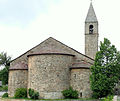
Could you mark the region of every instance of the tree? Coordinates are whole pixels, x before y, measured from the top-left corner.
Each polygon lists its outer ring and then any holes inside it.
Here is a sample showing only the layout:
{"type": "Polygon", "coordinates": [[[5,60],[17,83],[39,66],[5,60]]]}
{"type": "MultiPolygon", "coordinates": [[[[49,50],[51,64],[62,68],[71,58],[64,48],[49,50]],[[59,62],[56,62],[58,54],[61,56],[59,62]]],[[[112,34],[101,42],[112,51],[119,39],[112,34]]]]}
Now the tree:
{"type": "Polygon", "coordinates": [[[11,59],[11,57],[6,55],[8,54],[3,52],[0,54],[0,66],[6,66],[4,67],[9,66],[11,59]]]}
{"type": "Polygon", "coordinates": [[[120,52],[118,52],[114,45],[111,45],[111,43],[108,39],[104,38],[104,42],[102,43],[101,41],[100,46],[100,52],[99,50],[96,54],[95,61],[93,65],[90,69],[91,69],[91,73],[92,73],[90,77],[91,88],[93,92],[93,97],[98,98],[105,97],[110,94],[113,94],[114,88],[117,83],[118,83],[120,76],[120,52]]]}
{"type": "Polygon", "coordinates": [[[9,69],[11,58],[11,57],[6,55],[8,54],[3,52],[0,54],[0,66],[1,66],[5,67],[0,71],[0,80],[2,80],[2,83],[3,85],[8,84],[8,77],[9,69]]]}

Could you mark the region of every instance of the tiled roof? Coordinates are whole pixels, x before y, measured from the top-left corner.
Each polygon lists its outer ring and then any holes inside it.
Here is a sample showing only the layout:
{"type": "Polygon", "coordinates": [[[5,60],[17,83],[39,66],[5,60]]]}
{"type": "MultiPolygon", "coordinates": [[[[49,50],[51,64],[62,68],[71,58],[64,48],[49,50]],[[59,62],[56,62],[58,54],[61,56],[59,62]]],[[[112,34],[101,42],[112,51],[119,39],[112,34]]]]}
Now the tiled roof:
{"type": "Polygon", "coordinates": [[[18,63],[13,66],[8,69],[10,70],[27,70],[28,69],[28,65],[22,62],[20,62],[18,63]]]}
{"type": "Polygon", "coordinates": [[[38,50],[40,51],[34,52],[28,55],[29,56],[34,55],[47,54],[59,54],[70,55],[75,56],[73,55],[72,54],[65,51],[61,49],[57,48],[53,45],[53,47],[50,43],[50,45],[48,45],[40,49],[38,50]]]}
{"type": "MultiPolygon", "coordinates": [[[[34,47],[29,50],[18,57],[11,61],[12,62],[19,58],[29,53],[31,53],[31,54],[30,54],[28,56],[33,54],[35,54],[35,52],[32,53],[31,51],[36,48],[37,48],[42,45],[43,43],[48,42],[49,40],[54,41],[54,43],[58,43],[66,47],[69,49],[72,50],[77,53],[80,54],[85,57],[93,61],[95,60],[89,57],[87,55],[85,55],[75,50],[76,50],[51,37],[50,37],[34,47]]],[[[40,50],[44,51],[45,54],[45,51],[43,49],[40,49],[40,50]]],[[[64,55],[65,53],[70,54],[68,52],[64,52],[64,55]]],[[[55,49],[56,47],[53,48],[55,49]]],[[[50,50],[49,53],[50,53],[50,50]]],[[[55,50],[54,50],[55,51],[55,50]]],[[[40,51],[39,52],[40,52],[40,51]]],[[[51,51],[52,52],[52,51],[51,51]]],[[[55,52],[54,52],[55,53],[55,52]]],[[[36,53],[37,54],[37,53],[36,53]]],[[[43,53],[42,54],[43,54],[43,53]]]]}
{"type": "Polygon", "coordinates": [[[74,62],[70,68],[71,69],[75,69],[84,68],[89,69],[91,65],[90,63],[83,61],[79,61],[81,62],[74,62]]]}

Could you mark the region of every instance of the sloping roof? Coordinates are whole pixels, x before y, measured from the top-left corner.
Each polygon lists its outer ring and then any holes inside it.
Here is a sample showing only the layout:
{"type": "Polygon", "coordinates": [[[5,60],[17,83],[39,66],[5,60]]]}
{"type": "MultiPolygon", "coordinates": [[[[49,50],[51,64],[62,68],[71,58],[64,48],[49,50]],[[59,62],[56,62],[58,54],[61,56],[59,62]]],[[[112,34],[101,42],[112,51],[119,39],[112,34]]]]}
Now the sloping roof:
{"type": "Polygon", "coordinates": [[[89,63],[84,61],[79,61],[81,62],[74,62],[70,68],[71,69],[79,69],[84,68],[85,69],[89,69],[92,64],[89,63]]]}
{"type": "Polygon", "coordinates": [[[36,55],[40,55],[45,54],[43,55],[48,54],[58,54],[61,55],[59,54],[64,55],[68,55],[75,56],[73,55],[72,54],[61,49],[53,46],[54,45],[50,44],[48,45],[47,45],[41,48],[36,52],[31,53],[27,56],[36,55]]]}
{"type": "MultiPolygon", "coordinates": [[[[11,61],[12,62],[19,58],[28,53],[39,46],[44,43],[49,41],[50,40],[55,41],[53,42],[57,42],[72,50],[78,53],[79,54],[80,54],[86,57],[87,58],[91,59],[93,61],[95,60],[90,57],[81,53],[70,47],[55,39],[51,37],[49,37],[49,38],[45,40],[36,46],[32,48],[18,57],[11,61]]],[[[53,47],[51,48],[50,48],[52,53],[52,51],[56,52],[54,51],[59,52],[61,53],[62,52],[66,53],[66,52],[61,49],[62,50],[56,50],[58,49],[54,50],[52,48],[56,49],[55,48],[57,47],[55,47],[51,45],[52,46],[48,46],[40,49],[43,53],[44,51],[44,53],[49,51],[50,53],[50,50],[48,50],[49,48],[47,47],[53,47]],[[47,50],[43,50],[46,48],[47,50]]],[[[69,53],[67,51],[67,54],[71,54],[69,53]]],[[[34,52],[33,51],[33,53],[34,53],[34,52]]],[[[31,54],[32,54],[32,53],[31,52],[31,54]]],[[[29,55],[30,54],[28,54],[28,55],[29,55]]]]}
{"type": "Polygon", "coordinates": [[[92,3],[91,3],[89,8],[85,22],[98,22],[94,9],[92,3]]]}
{"type": "Polygon", "coordinates": [[[28,69],[28,65],[23,62],[20,62],[18,63],[13,66],[8,69],[10,70],[27,70],[28,69]]]}

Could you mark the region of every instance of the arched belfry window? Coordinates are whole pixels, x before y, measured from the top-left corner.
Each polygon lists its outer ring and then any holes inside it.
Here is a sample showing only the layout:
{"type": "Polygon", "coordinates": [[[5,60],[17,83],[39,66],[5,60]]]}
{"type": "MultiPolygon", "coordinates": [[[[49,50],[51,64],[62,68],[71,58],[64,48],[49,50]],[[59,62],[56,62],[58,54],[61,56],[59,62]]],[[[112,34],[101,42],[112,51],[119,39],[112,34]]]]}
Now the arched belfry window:
{"type": "Polygon", "coordinates": [[[93,30],[94,26],[92,25],[90,25],[89,28],[89,34],[93,34],[93,30]]]}

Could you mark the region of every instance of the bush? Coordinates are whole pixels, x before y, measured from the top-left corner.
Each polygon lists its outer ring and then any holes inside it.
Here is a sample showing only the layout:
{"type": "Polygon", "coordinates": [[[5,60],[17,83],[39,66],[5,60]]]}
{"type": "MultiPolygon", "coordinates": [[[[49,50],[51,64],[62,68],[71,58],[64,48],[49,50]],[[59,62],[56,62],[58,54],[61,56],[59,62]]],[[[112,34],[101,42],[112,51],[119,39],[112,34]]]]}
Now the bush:
{"type": "Polygon", "coordinates": [[[7,85],[3,85],[3,87],[2,85],[3,91],[8,91],[8,86],[7,85]]]}
{"type": "Polygon", "coordinates": [[[8,97],[8,93],[4,93],[2,97],[3,98],[8,97]]]}
{"type": "Polygon", "coordinates": [[[15,93],[14,97],[17,98],[27,98],[27,89],[25,88],[17,88],[15,92],[15,93]]]}
{"type": "Polygon", "coordinates": [[[113,101],[113,96],[107,96],[107,100],[105,101],[113,101]]]}
{"type": "Polygon", "coordinates": [[[31,99],[38,99],[39,97],[39,92],[35,92],[33,88],[32,90],[31,87],[28,91],[28,93],[31,99]]]}
{"type": "Polygon", "coordinates": [[[8,91],[8,86],[4,85],[0,87],[0,91],[8,91]]]}
{"type": "Polygon", "coordinates": [[[63,91],[62,92],[63,96],[67,99],[77,99],[78,97],[78,91],[72,89],[72,87],[68,87],[70,88],[63,91]]]}
{"type": "Polygon", "coordinates": [[[113,97],[114,96],[110,95],[105,98],[100,100],[101,101],[113,101],[113,97]]]}

